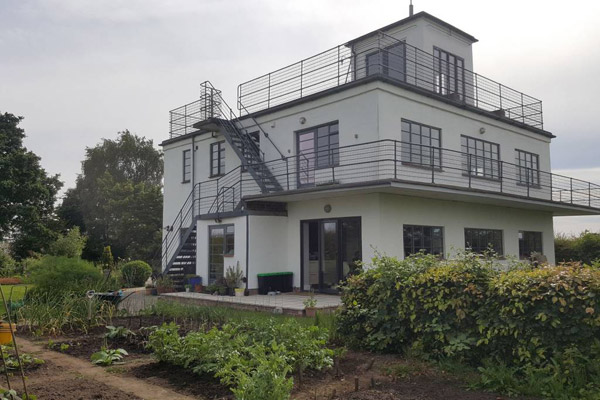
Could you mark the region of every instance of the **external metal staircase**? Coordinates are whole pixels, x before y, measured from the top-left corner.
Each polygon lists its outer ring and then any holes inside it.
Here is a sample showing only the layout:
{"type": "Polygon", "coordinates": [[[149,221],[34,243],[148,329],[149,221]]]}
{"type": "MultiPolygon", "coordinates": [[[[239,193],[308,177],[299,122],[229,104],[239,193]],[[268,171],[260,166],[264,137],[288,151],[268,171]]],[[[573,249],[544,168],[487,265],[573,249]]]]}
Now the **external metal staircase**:
{"type": "MultiPolygon", "coordinates": [[[[242,167],[237,168],[218,179],[195,184],[172,224],[168,226],[162,245],[162,259],[163,273],[172,277],[176,285],[182,285],[185,275],[195,273],[196,263],[196,221],[203,216],[218,215],[227,212],[235,212],[241,209],[241,197],[242,173],[247,171],[263,193],[275,192],[284,190],[265,162],[263,154],[258,146],[246,131],[242,122],[224,100],[220,92],[208,81],[201,84],[201,95],[198,101],[171,111],[171,137],[200,131],[217,132],[222,134],[242,162],[242,167]]],[[[259,130],[268,139],[267,134],[253,117],[244,118],[252,123],[252,127],[259,130]]],[[[270,139],[269,139],[282,158],[285,158],[270,139]]]]}

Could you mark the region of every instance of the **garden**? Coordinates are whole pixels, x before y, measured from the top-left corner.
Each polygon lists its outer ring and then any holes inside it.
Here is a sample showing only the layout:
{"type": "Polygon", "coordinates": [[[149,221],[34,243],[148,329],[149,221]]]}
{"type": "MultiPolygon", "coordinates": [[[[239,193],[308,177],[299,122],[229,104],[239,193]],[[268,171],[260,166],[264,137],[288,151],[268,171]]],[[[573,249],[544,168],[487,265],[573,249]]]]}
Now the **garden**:
{"type": "Polygon", "coordinates": [[[16,324],[16,348],[8,342],[0,348],[4,377],[0,376],[1,399],[75,399],[88,398],[111,399],[219,399],[270,400],[289,399],[495,399],[508,397],[588,400],[600,398],[600,318],[597,301],[600,295],[600,265],[572,263],[555,266],[544,266],[465,253],[449,261],[422,254],[402,260],[379,255],[359,273],[348,278],[342,289],[342,307],[334,313],[318,313],[313,317],[300,317],[231,309],[220,306],[193,306],[170,301],[141,288],[153,272],[145,262],[132,260],[114,261],[107,248],[101,262],[94,264],[65,252],[26,259],[17,277],[12,269],[0,282],[6,303],[4,319],[16,324]],[[125,302],[119,304],[91,294],[123,289],[138,287],[125,302]]]}

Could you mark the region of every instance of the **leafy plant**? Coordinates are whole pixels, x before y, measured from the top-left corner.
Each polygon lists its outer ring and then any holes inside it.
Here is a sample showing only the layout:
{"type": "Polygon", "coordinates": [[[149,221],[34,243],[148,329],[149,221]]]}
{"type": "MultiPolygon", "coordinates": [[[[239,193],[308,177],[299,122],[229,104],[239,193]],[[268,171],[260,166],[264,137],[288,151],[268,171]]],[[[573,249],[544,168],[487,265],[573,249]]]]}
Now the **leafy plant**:
{"type": "Polygon", "coordinates": [[[303,301],[303,303],[306,308],[312,308],[316,307],[317,303],[317,301],[312,292],[311,292],[310,296],[303,301]]]}
{"type": "Polygon", "coordinates": [[[226,271],[224,277],[227,288],[233,289],[237,288],[241,286],[244,274],[240,266],[238,261],[234,270],[234,266],[229,266],[226,271]]]}
{"type": "Polygon", "coordinates": [[[60,351],[62,352],[66,352],[70,347],[70,345],[66,343],[62,343],[60,346],[60,351]]]}
{"type": "Polygon", "coordinates": [[[124,283],[126,287],[139,287],[144,286],[147,279],[151,276],[152,272],[152,268],[147,263],[143,261],[138,260],[136,261],[130,261],[124,264],[121,269],[122,278],[124,283]]]}
{"type": "MultiPolygon", "coordinates": [[[[19,358],[24,369],[30,368],[34,368],[41,365],[45,363],[43,359],[36,357],[31,354],[27,353],[20,353],[19,358]]],[[[5,354],[5,359],[4,366],[9,371],[19,370],[19,362],[17,358],[8,352],[9,347],[7,346],[1,345],[3,353],[5,354]]]]}
{"type": "Polygon", "coordinates": [[[105,280],[100,270],[91,263],[80,259],[75,258],[48,256],[44,256],[36,263],[31,266],[29,281],[35,285],[35,291],[45,293],[52,295],[59,295],[63,293],[74,293],[82,296],[86,291],[91,289],[101,291],[107,289],[109,282],[105,280]]]}
{"type": "Polygon", "coordinates": [[[81,257],[86,241],[86,237],[82,235],[78,226],[75,226],[64,235],[60,235],[57,240],[50,245],[48,253],[55,256],[74,258],[78,258],[81,257]]]}
{"type": "Polygon", "coordinates": [[[37,396],[33,395],[27,395],[23,394],[20,398],[17,393],[14,389],[8,390],[0,389],[1,393],[0,394],[0,400],[37,400],[37,396]]]}
{"type": "Polygon", "coordinates": [[[160,291],[169,291],[174,289],[174,284],[170,277],[166,276],[164,276],[157,279],[155,285],[156,283],[156,288],[160,291]]]}
{"type": "Polygon", "coordinates": [[[91,357],[91,361],[93,364],[107,366],[117,364],[122,364],[123,357],[129,354],[123,349],[108,349],[104,347],[99,352],[93,353],[91,357]]]}
{"type": "Polygon", "coordinates": [[[135,336],[135,333],[126,327],[122,326],[114,327],[116,326],[107,325],[106,327],[108,331],[104,334],[105,338],[112,340],[119,339],[127,339],[135,336]]]}

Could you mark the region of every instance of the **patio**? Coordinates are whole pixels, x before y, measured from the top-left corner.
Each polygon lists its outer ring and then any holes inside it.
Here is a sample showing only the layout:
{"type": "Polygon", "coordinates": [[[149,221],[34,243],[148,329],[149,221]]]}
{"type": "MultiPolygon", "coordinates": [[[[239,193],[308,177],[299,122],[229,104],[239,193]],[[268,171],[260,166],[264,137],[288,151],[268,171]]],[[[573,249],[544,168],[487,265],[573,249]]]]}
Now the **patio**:
{"type": "MultiPolygon", "coordinates": [[[[220,306],[226,306],[239,309],[262,311],[294,315],[303,315],[305,308],[303,303],[310,295],[306,293],[284,293],[272,296],[268,295],[254,295],[241,297],[229,296],[219,296],[202,293],[188,292],[179,292],[175,293],[166,293],[159,296],[163,299],[189,304],[220,306]]],[[[315,308],[320,311],[330,312],[338,308],[341,304],[341,299],[339,295],[318,294],[314,294],[317,303],[315,308]]]]}

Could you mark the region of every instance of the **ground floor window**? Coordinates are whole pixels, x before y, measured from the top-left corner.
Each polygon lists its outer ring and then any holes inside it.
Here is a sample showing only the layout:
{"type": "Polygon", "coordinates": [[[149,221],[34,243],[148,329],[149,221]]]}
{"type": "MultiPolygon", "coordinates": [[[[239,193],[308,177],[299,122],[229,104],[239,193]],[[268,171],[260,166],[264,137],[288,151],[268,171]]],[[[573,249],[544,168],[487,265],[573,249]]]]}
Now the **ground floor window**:
{"type": "Polygon", "coordinates": [[[225,257],[234,255],[234,225],[209,226],[209,285],[216,282],[224,276],[224,259],[225,257]]]}
{"type": "Polygon", "coordinates": [[[519,231],[519,259],[527,259],[531,257],[532,253],[538,253],[542,254],[542,232],[526,231],[519,231]]]}
{"type": "Polygon", "coordinates": [[[423,251],[427,254],[433,254],[443,256],[443,227],[412,225],[404,225],[403,230],[404,252],[404,257],[423,251]]]}
{"type": "Polygon", "coordinates": [[[487,251],[492,250],[499,255],[503,255],[503,237],[502,230],[488,229],[465,228],[465,248],[474,252],[482,254],[487,251]]]}

